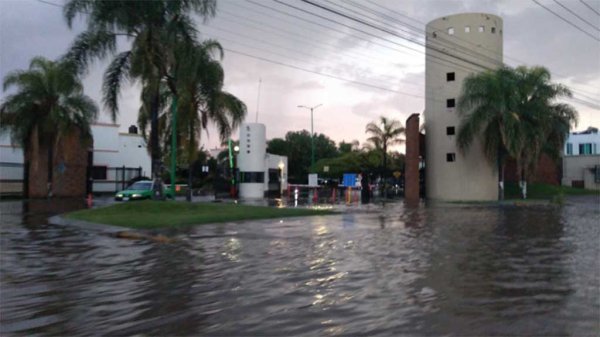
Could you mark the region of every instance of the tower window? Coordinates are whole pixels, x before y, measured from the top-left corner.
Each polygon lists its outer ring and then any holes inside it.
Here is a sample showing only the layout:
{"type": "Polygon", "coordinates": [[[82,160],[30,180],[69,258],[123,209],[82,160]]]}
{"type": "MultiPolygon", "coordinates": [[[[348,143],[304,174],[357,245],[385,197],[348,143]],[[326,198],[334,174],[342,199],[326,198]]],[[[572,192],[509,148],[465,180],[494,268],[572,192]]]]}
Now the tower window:
{"type": "Polygon", "coordinates": [[[494,34],[495,34],[496,30],[496,28],[495,27],[491,27],[491,33],[494,34]]]}
{"type": "Polygon", "coordinates": [[[446,130],[447,135],[455,135],[455,127],[453,126],[449,126],[451,127],[447,127],[446,130]]]}
{"type": "Polygon", "coordinates": [[[447,162],[455,162],[455,153],[448,153],[447,152],[446,157],[447,162]]]}
{"type": "Polygon", "coordinates": [[[464,30],[466,34],[467,33],[470,33],[470,26],[465,26],[464,30]]]}
{"type": "Polygon", "coordinates": [[[483,26],[479,26],[478,30],[480,33],[485,32],[485,26],[481,25],[483,26]]]}
{"type": "Polygon", "coordinates": [[[453,98],[451,99],[447,99],[447,103],[446,104],[447,108],[454,108],[455,106],[455,99],[453,98]]]}
{"type": "Polygon", "coordinates": [[[448,34],[450,35],[454,35],[455,32],[453,27],[449,27],[451,28],[448,28],[448,34]]]}
{"type": "Polygon", "coordinates": [[[450,72],[446,74],[447,80],[447,82],[454,81],[455,81],[455,74],[454,72],[450,72]]]}

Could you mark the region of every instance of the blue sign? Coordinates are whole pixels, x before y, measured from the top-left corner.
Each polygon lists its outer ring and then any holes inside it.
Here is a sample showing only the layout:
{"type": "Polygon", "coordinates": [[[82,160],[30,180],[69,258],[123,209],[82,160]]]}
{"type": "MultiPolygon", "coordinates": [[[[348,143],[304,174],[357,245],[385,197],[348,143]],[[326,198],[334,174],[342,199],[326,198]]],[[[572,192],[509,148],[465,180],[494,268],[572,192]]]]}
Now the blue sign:
{"type": "Polygon", "coordinates": [[[348,187],[355,187],[356,185],[356,179],[357,175],[354,173],[344,173],[343,176],[343,186],[348,187]]]}

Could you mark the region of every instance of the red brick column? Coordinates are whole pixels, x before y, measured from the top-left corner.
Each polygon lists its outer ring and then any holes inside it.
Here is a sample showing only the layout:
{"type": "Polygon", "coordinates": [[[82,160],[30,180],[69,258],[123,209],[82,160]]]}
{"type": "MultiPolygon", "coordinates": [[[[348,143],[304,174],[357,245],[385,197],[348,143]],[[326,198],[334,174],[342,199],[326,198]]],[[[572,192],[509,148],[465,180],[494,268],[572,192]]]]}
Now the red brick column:
{"type": "Polygon", "coordinates": [[[420,198],[419,191],[419,164],[420,146],[419,141],[420,137],[419,130],[419,114],[413,114],[406,120],[406,147],[405,170],[405,201],[408,203],[418,203],[420,198]]]}

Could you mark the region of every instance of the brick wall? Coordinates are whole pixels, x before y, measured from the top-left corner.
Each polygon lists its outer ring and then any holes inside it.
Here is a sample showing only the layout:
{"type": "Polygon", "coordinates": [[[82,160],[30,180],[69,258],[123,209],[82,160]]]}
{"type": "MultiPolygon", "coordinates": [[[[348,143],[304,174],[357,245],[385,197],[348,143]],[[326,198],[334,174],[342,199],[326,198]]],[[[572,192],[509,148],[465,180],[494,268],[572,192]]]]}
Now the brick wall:
{"type": "Polygon", "coordinates": [[[420,144],[419,121],[419,114],[413,114],[406,120],[406,146],[405,179],[405,200],[408,202],[418,202],[420,197],[419,192],[419,160],[420,144]]]}
{"type": "MultiPolygon", "coordinates": [[[[89,138],[82,138],[79,132],[74,132],[60,140],[56,150],[59,152],[54,155],[52,181],[52,195],[59,197],[83,197],[86,193],[87,161],[88,151],[92,145],[92,140],[89,138]]],[[[29,171],[29,198],[44,198],[48,196],[48,147],[51,144],[41,144],[37,155],[38,161],[37,169],[32,161],[29,171]]]]}
{"type": "MultiPolygon", "coordinates": [[[[539,160],[535,173],[530,178],[530,183],[541,183],[553,185],[560,185],[561,175],[561,169],[559,164],[552,160],[549,156],[542,154],[539,160]]],[[[518,182],[518,177],[516,165],[516,161],[511,158],[506,162],[505,171],[505,182],[518,182]]]]}

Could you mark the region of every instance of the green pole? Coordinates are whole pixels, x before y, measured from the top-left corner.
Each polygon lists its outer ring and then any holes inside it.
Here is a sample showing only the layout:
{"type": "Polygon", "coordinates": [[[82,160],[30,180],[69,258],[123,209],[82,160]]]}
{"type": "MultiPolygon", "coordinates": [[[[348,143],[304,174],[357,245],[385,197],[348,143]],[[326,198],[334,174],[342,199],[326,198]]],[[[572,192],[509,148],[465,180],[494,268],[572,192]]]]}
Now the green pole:
{"type": "Polygon", "coordinates": [[[229,160],[230,167],[231,181],[231,185],[230,192],[232,197],[236,196],[235,195],[235,184],[234,165],[232,147],[232,143],[231,139],[228,140],[229,160]]]}
{"type": "Polygon", "coordinates": [[[175,196],[175,179],[176,161],[177,141],[176,137],[177,115],[177,96],[173,94],[173,100],[171,108],[173,116],[172,129],[172,133],[171,156],[171,170],[170,174],[171,180],[170,190],[173,197],[175,196]]]}

